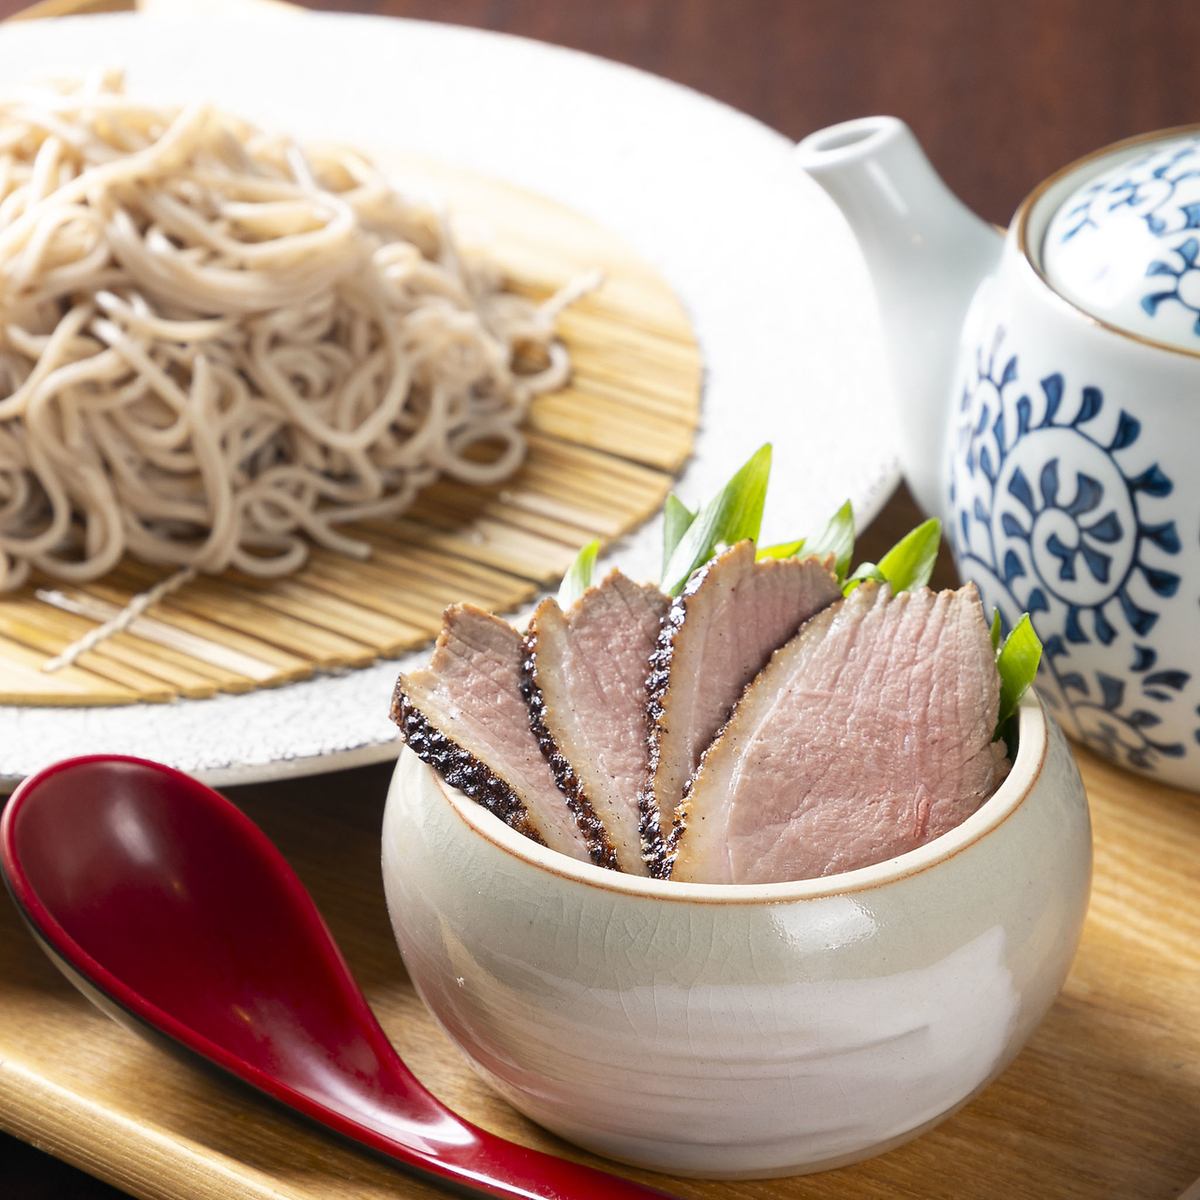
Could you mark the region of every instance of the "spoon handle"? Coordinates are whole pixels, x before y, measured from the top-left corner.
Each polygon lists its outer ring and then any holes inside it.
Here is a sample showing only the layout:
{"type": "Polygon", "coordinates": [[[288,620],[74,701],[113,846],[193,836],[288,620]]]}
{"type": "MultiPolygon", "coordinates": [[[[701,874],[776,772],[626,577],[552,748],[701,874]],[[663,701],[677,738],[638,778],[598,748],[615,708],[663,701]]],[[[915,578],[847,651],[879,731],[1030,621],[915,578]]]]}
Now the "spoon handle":
{"type": "Polygon", "coordinates": [[[307,891],[266,835],[229,801],[176,771],[138,759],[95,757],[73,760],[25,781],[0,816],[0,874],[39,943],[74,985],[119,1023],[179,1047],[307,1118],[459,1194],[521,1200],[645,1200],[665,1193],[503,1140],[461,1119],[427,1090],[403,1063],[366,1002],[307,891]]]}
{"type": "Polygon", "coordinates": [[[515,1200],[675,1200],[669,1194],[605,1172],[529,1150],[531,1158],[518,1166],[508,1161],[491,1176],[476,1167],[458,1170],[441,1160],[435,1164],[436,1174],[456,1192],[515,1200]]]}
{"type": "Polygon", "coordinates": [[[675,1200],[669,1193],[508,1141],[476,1127],[447,1111],[448,1123],[437,1138],[396,1140],[370,1125],[336,1122],[342,1132],[419,1174],[436,1179],[454,1193],[519,1200],[675,1200]]]}

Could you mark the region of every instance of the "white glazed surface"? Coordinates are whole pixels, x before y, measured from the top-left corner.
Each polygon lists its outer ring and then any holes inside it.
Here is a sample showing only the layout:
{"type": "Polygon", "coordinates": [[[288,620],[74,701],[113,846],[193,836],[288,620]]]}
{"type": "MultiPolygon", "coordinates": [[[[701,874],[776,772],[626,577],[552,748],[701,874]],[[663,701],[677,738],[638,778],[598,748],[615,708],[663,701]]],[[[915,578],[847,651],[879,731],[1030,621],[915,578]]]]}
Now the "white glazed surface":
{"type": "Polygon", "coordinates": [[[997,606],[1010,624],[1028,609],[1046,649],[1039,677],[1039,691],[1069,734],[1116,763],[1200,791],[1200,476],[1195,469],[1200,442],[1195,400],[1200,391],[1200,356],[1156,346],[1090,320],[1048,286],[1025,247],[1041,246],[1048,223],[1090,168],[1085,164],[1049,185],[1009,230],[999,271],[981,289],[965,331],[960,376],[951,406],[948,490],[952,508],[948,530],[961,573],[978,584],[986,607],[997,606]]]}
{"type": "Polygon", "coordinates": [[[410,976],[433,1014],[478,1070],[518,1109],[553,1132],[599,1153],[652,1169],[711,1178],[769,1177],[824,1169],[880,1152],[946,1116],[1005,1068],[1057,995],[1073,957],[1087,904],[1092,853],[1086,799],[1067,744],[1032,697],[1022,709],[1022,750],[1010,779],[978,813],[942,839],[888,863],[824,880],[761,886],[685,885],[635,879],[572,862],[530,843],[442,782],[407,750],[398,763],[383,823],[383,872],[391,918],[410,976]]]}
{"type": "MultiPolygon", "coordinates": [[[[825,149],[843,126],[806,138],[810,170],[840,205],[861,239],[886,321],[887,342],[906,439],[901,442],[904,470],[923,506],[942,517],[962,575],[979,586],[986,608],[999,608],[1009,628],[1028,610],[1045,647],[1038,687],[1070,735],[1123,766],[1200,792],[1200,423],[1200,334],[1194,345],[1172,344],[1165,322],[1200,318],[1200,293],[1200,168],[1199,155],[1157,152],[1166,135],[1151,135],[1102,150],[1052,176],[1022,206],[1006,238],[973,220],[939,180],[905,126],[892,117],[856,121],[862,138],[825,149]],[[1177,265],[1164,274],[1137,267],[1147,287],[1184,289],[1153,304],[1156,335],[1117,327],[1127,318],[1112,310],[1103,320],[1055,290],[1040,255],[1057,226],[1097,182],[1095,228],[1080,229],[1079,246],[1111,235],[1123,221],[1136,231],[1153,214],[1165,222],[1161,253],[1177,265]],[[1120,183],[1140,172],[1147,177],[1137,204],[1101,211],[1132,191],[1120,183]],[[1196,267],[1172,274],[1195,249],[1196,267]],[[1116,172],[1107,183],[1096,178],[1108,165],[1116,172]],[[918,279],[912,304],[903,297],[918,279]]],[[[1119,301],[1138,307],[1145,295],[1119,301]]]]}
{"type": "Polygon", "coordinates": [[[1200,352],[1200,135],[1194,132],[1119,151],[1094,161],[1091,172],[1061,201],[1035,251],[1039,253],[1045,275],[1053,287],[1084,310],[1116,326],[1154,340],[1200,352]]]}
{"type": "MultiPolygon", "coordinates": [[[[257,121],[307,137],[351,140],[382,154],[392,149],[424,154],[543,193],[586,214],[627,240],[677,291],[695,324],[707,370],[702,428],[679,490],[691,500],[707,496],[762,440],[775,439],[775,472],[766,530],[773,540],[793,539],[849,496],[862,523],[876,513],[897,481],[893,430],[878,327],[861,258],[840,214],[793,163],[791,141],[741,113],[665,80],[569,50],[479,30],[393,19],[331,14],[229,18],[205,14],[191,21],[120,14],[5,24],[0,30],[0,76],[6,82],[126,64],[131,90],[162,99],[212,97],[257,121]]],[[[148,755],[219,785],[316,772],[394,757],[397,743],[386,710],[398,663],[265,691],[171,704],[73,710],[0,707],[0,792],[55,759],[91,751],[148,755]]],[[[616,551],[622,564],[649,578],[662,540],[653,520],[616,551]]]]}
{"type": "Polygon", "coordinates": [[[827,192],[849,220],[870,270],[876,307],[879,313],[892,389],[899,410],[896,428],[901,463],[907,483],[920,506],[931,515],[941,512],[944,504],[945,400],[956,366],[959,347],[955,334],[980,281],[994,270],[1002,248],[998,233],[957,200],[934,170],[908,126],[896,117],[874,116],[850,120],[812,133],[797,145],[797,161],[827,192]]]}

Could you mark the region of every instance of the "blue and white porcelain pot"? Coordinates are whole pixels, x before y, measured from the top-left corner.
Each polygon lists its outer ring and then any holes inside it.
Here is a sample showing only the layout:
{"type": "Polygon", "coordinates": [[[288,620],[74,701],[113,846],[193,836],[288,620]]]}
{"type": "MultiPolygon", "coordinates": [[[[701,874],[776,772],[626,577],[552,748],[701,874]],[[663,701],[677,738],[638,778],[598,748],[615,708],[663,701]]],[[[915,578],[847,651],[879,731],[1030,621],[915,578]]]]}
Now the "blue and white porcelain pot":
{"type": "Polygon", "coordinates": [[[800,143],[801,162],[843,210],[863,248],[880,305],[900,413],[900,450],[905,473],[921,506],[942,516],[960,568],[1009,624],[1027,609],[1046,647],[1039,689],[1070,735],[1119,764],[1200,791],[1200,127],[1162,132],[1122,142],[1072,164],[1043,183],[1024,201],[1005,235],[964,209],[933,171],[907,127],[895,118],[868,118],[825,129],[800,143]]]}

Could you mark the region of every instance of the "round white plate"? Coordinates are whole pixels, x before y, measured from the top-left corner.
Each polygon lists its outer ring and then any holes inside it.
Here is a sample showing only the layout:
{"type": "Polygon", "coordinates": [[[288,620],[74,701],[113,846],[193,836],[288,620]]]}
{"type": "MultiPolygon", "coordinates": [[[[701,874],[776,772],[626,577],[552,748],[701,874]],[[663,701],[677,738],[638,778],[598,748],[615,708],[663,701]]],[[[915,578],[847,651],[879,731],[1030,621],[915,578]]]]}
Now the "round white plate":
{"type": "MultiPolygon", "coordinates": [[[[131,90],[160,99],[208,98],[269,126],[298,133],[426,154],[533,189],[580,210],[626,238],[673,285],[693,318],[707,366],[703,421],[696,452],[677,489],[686,501],[704,497],[765,439],[776,445],[766,535],[779,541],[807,530],[849,496],[862,525],[880,508],[898,478],[875,308],[861,258],[841,217],[794,163],[791,142],[745,115],[676,84],[594,57],[505,35],[404,20],[323,14],[282,13],[230,19],[116,15],[20,23],[0,27],[0,79],[6,81],[79,73],[102,64],[125,66],[131,90]]],[[[281,778],[392,758],[399,749],[386,711],[399,663],[386,664],[245,695],[111,708],[45,709],[0,706],[0,788],[60,757],[91,752],[121,752],[155,757],[220,785],[281,778]]],[[[653,576],[660,538],[654,520],[612,553],[630,572],[653,576]]]]}

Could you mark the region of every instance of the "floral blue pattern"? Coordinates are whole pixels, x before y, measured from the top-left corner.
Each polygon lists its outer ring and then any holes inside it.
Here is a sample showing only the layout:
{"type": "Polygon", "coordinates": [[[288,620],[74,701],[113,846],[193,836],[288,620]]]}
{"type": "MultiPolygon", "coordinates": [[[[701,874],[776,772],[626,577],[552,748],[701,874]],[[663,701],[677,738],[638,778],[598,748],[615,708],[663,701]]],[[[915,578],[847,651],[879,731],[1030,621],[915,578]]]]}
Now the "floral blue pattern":
{"type": "Polygon", "coordinates": [[[1152,235],[1163,241],[1164,257],[1152,260],[1147,267],[1148,289],[1140,302],[1143,310],[1153,318],[1164,303],[1179,304],[1194,315],[1193,331],[1200,337],[1200,238],[1188,232],[1200,229],[1200,136],[1194,136],[1141,156],[1124,165],[1118,176],[1105,175],[1082,191],[1076,203],[1067,210],[1059,241],[1066,244],[1090,231],[1101,231],[1110,216],[1130,210],[1138,216],[1152,235]]]}
{"type": "Polygon", "coordinates": [[[1152,316],[1156,314],[1161,303],[1172,300],[1195,313],[1193,331],[1200,336],[1200,265],[1196,262],[1200,254],[1200,239],[1191,236],[1172,251],[1173,257],[1167,260],[1154,260],[1146,271],[1149,276],[1170,276],[1174,282],[1165,290],[1149,293],[1141,298],[1142,309],[1152,316]]]}
{"type": "Polygon", "coordinates": [[[1175,521],[1152,519],[1157,502],[1170,495],[1174,485],[1156,463],[1138,462],[1139,421],[1106,401],[1098,387],[1069,388],[1063,374],[1050,374],[1031,387],[1021,380],[1018,356],[1002,354],[1004,332],[999,330],[991,347],[977,351],[974,373],[961,395],[951,474],[952,541],[962,573],[978,583],[986,606],[998,608],[1006,630],[1027,610],[1045,646],[1041,690],[1060,718],[1074,726],[1075,735],[1099,752],[1147,770],[1159,756],[1180,757],[1186,752],[1182,743],[1155,737],[1163,706],[1173,704],[1189,681],[1189,673],[1160,662],[1151,638],[1162,608],[1179,590],[1180,576],[1169,567],[1182,548],[1175,521]],[[1125,662],[1122,676],[1081,667],[1072,649],[1090,644],[1108,648],[1125,662]]]}

